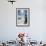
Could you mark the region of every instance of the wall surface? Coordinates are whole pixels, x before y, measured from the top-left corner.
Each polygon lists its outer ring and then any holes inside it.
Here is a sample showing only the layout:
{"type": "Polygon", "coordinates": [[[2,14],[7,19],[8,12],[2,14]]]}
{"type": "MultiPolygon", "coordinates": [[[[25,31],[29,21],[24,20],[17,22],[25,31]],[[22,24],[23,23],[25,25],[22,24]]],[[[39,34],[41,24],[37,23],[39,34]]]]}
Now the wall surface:
{"type": "Polygon", "coordinates": [[[17,0],[17,2],[12,5],[11,3],[6,0],[0,0],[0,41],[3,40],[15,40],[17,36],[18,33],[20,32],[24,32],[28,33],[33,40],[37,40],[38,41],[42,40],[46,40],[46,0],[17,0]],[[30,8],[30,27],[16,27],[16,8],[30,8]]]}

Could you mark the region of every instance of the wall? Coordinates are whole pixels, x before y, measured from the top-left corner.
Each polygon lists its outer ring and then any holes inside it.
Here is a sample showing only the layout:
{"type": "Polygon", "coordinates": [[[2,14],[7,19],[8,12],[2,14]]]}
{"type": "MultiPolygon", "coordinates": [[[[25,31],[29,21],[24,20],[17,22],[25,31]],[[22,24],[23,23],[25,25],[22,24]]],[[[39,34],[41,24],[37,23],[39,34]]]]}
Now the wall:
{"type": "Polygon", "coordinates": [[[46,33],[46,11],[45,6],[46,8],[45,4],[46,6],[45,2],[46,2],[45,0],[17,0],[16,4],[15,2],[13,6],[11,3],[7,2],[7,0],[0,0],[0,40],[12,40],[10,39],[15,40],[16,39],[18,32],[25,32],[31,35],[30,37],[34,40],[40,41],[41,40],[46,40],[46,35],[45,37],[46,33]],[[30,8],[30,27],[16,27],[16,8],[30,8]]]}

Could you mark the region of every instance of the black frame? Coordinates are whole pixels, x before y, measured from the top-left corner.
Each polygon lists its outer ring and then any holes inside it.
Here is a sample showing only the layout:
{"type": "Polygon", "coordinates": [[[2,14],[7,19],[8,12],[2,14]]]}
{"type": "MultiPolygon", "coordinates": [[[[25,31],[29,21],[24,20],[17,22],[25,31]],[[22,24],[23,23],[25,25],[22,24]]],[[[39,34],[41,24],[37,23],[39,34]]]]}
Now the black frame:
{"type": "Polygon", "coordinates": [[[16,26],[19,27],[26,27],[30,26],[30,8],[16,8],[16,26]],[[17,9],[28,9],[28,19],[29,17],[28,21],[28,25],[17,25],[17,9]]]}

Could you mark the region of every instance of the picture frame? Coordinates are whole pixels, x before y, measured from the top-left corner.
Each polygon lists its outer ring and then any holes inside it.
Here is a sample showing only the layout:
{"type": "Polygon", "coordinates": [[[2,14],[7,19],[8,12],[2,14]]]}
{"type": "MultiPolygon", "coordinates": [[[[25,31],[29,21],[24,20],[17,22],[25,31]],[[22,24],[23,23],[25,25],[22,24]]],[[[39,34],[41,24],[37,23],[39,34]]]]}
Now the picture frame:
{"type": "Polygon", "coordinates": [[[30,26],[30,9],[28,8],[16,8],[16,26],[21,27],[26,27],[30,26]]]}

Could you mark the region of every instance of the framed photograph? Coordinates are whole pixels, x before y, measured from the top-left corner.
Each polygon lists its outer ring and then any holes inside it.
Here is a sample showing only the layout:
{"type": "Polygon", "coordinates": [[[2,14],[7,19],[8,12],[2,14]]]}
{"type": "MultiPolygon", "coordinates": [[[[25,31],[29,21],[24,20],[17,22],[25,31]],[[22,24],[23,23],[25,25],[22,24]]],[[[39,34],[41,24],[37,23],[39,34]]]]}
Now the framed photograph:
{"type": "Polygon", "coordinates": [[[28,8],[16,8],[16,26],[21,26],[19,27],[24,26],[30,26],[30,9],[28,8]]]}

